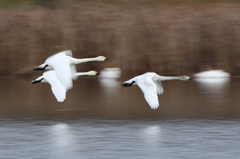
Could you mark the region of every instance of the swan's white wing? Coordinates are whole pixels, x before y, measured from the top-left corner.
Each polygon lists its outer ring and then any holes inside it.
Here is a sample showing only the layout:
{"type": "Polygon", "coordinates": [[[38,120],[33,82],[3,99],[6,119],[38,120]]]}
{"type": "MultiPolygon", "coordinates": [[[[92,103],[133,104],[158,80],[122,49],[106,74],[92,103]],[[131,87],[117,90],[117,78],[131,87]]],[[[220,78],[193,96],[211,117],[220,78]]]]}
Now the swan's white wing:
{"type": "Polygon", "coordinates": [[[63,102],[66,98],[66,88],[62,85],[58,79],[54,70],[50,70],[52,71],[48,71],[43,74],[44,77],[48,82],[51,86],[52,91],[58,102],[63,102]]]}
{"type": "Polygon", "coordinates": [[[66,54],[64,55],[71,56],[72,58],[73,54],[72,56],[72,51],[70,50],[61,51],[66,54]]]}
{"type": "Polygon", "coordinates": [[[71,64],[70,67],[73,81],[74,80],[78,79],[77,78],[76,74],[77,72],[76,65],[75,64],[71,64]]]}
{"type": "Polygon", "coordinates": [[[151,78],[144,78],[142,79],[138,79],[136,82],[137,84],[140,88],[144,94],[144,96],[146,100],[152,109],[157,109],[159,106],[158,97],[156,91],[157,87],[155,83],[153,82],[151,78]]]}
{"type": "Polygon", "coordinates": [[[67,90],[71,89],[73,85],[72,82],[72,75],[69,62],[67,61],[62,61],[61,64],[56,65],[58,66],[54,66],[54,70],[56,71],[56,74],[59,80],[62,84],[67,90]]]}
{"type": "Polygon", "coordinates": [[[57,77],[62,84],[67,90],[71,88],[72,88],[72,75],[70,66],[70,62],[68,58],[67,59],[65,54],[56,54],[53,56],[49,57],[46,61],[47,64],[53,67],[56,73],[57,77]]]}
{"type": "Polygon", "coordinates": [[[63,102],[66,98],[66,90],[64,86],[62,85],[54,84],[50,86],[52,87],[51,88],[53,93],[58,101],[59,102],[63,102]]]}
{"type": "Polygon", "coordinates": [[[156,91],[158,95],[159,94],[163,94],[164,90],[161,82],[159,81],[155,81],[155,83],[157,87],[156,91]]]}

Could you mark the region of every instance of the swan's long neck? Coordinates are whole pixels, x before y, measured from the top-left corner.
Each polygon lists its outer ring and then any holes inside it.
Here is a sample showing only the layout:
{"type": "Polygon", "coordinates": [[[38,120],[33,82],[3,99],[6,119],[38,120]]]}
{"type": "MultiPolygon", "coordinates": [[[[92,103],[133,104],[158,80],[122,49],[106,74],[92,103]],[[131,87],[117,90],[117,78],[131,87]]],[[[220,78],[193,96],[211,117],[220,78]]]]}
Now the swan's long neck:
{"type": "Polygon", "coordinates": [[[76,78],[77,77],[87,75],[91,75],[87,72],[77,72],[79,73],[75,73],[76,78]]]}
{"type": "Polygon", "coordinates": [[[69,57],[72,63],[77,64],[83,63],[86,62],[94,61],[98,61],[97,58],[84,58],[80,59],[69,57]]]}
{"type": "Polygon", "coordinates": [[[160,76],[156,79],[161,81],[170,80],[182,80],[182,77],[181,76],[177,77],[165,76],[160,76]]]}

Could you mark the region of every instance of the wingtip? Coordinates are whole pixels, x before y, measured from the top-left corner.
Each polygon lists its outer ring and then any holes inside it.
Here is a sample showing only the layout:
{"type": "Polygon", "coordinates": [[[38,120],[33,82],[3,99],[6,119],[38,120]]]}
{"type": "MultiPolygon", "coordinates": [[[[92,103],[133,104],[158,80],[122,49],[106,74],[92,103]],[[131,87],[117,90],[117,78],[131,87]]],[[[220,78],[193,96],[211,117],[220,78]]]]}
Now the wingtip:
{"type": "Polygon", "coordinates": [[[150,105],[151,109],[155,110],[158,109],[159,105],[157,104],[155,105],[150,105]]]}
{"type": "Polygon", "coordinates": [[[60,103],[62,103],[66,100],[64,99],[58,99],[59,104],[60,103]]]}

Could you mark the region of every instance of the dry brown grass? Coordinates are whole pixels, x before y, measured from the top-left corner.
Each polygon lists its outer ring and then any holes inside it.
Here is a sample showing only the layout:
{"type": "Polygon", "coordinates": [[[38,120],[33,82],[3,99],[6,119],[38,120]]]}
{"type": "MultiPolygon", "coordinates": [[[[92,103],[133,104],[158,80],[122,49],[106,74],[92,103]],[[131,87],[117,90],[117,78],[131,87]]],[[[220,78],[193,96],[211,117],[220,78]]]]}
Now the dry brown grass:
{"type": "Polygon", "coordinates": [[[19,8],[0,10],[0,75],[30,75],[39,74],[32,71],[32,69],[43,62],[45,58],[57,52],[68,49],[72,50],[75,57],[81,58],[102,55],[109,57],[110,61],[103,63],[92,62],[78,66],[79,71],[85,71],[93,69],[99,70],[105,67],[121,67],[124,75],[142,73],[148,71],[154,71],[163,75],[170,75],[189,74],[208,69],[223,69],[235,75],[240,75],[240,64],[237,59],[240,59],[240,12],[239,5],[228,4],[226,5],[216,5],[209,7],[202,6],[200,7],[188,5],[175,6],[169,5],[140,4],[136,5],[123,3],[123,4],[114,5],[107,3],[93,5],[86,3],[82,4],[52,9],[40,8],[19,8]]]}

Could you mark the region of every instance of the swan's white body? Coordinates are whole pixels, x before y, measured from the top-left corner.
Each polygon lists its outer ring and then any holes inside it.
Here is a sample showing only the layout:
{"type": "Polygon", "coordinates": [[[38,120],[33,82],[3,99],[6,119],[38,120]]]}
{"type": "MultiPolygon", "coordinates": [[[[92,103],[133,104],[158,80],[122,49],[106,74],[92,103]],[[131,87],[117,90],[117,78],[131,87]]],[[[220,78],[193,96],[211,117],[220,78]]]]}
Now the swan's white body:
{"type": "Polygon", "coordinates": [[[187,76],[172,77],[164,76],[160,76],[153,72],[149,72],[135,77],[123,83],[123,86],[127,87],[133,85],[138,85],[144,94],[145,99],[152,109],[156,109],[159,107],[159,103],[157,94],[161,94],[165,91],[164,90],[162,86],[161,81],[168,80],[186,80],[191,79],[187,76]]]}
{"type": "Polygon", "coordinates": [[[80,59],[74,58],[73,59],[71,50],[66,50],[53,55],[47,58],[44,63],[35,68],[34,70],[41,70],[50,69],[54,69],[59,80],[64,86],[64,87],[68,89],[72,88],[72,80],[77,78],[76,73],[76,66],[74,65],[78,64],[91,61],[104,61],[109,59],[103,56],[99,56],[94,58],[86,58],[80,59]]]}
{"type": "MultiPolygon", "coordinates": [[[[43,75],[32,81],[32,84],[39,83],[49,83],[51,86],[52,91],[58,102],[63,102],[66,98],[66,93],[68,89],[62,84],[58,78],[55,70],[51,70],[43,73],[43,75]]],[[[75,73],[75,75],[76,77],[86,75],[92,76],[90,75],[95,75],[98,73],[95,71],[91,71],[87,72],[81,72],[75,73]]]]}
{"type": "Polygon", "coordinates": [[[198,73],[195,74],[194,77],[199,78],[225,78],[230,77],[230,74],[222,70],[208,70],[210,71],[205,71],[198,73]]]}

